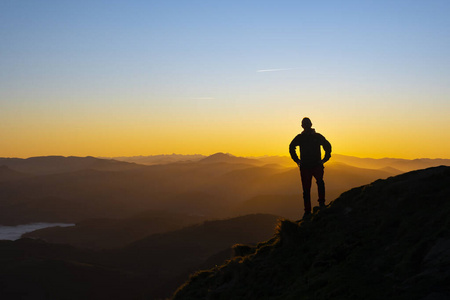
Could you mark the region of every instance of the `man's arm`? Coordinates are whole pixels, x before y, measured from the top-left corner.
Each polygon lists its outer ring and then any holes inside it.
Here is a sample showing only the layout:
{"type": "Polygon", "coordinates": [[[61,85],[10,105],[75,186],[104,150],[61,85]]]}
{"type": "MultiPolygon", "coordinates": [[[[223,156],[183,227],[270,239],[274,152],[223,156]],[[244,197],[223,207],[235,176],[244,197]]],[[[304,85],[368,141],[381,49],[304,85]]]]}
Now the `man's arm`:
{"type": "Polygon", "coordinates": [[[324,158],[323,158],[322,162],[324,163],[328,161],[331,157],[332,148],[330,143],[326,139],[326,138],[322,136],[323,139],[322,144],[321,144],[325,152],[324,158]]]}
{"type": "Polygon", "coordinates": [[[300,160],[296,152],[296,147],[298,146],[297,137],[295,137],[292,141],[289,146],[289,152],[292,159],[292,160],[298,164],[300,163],[300,160]]]}

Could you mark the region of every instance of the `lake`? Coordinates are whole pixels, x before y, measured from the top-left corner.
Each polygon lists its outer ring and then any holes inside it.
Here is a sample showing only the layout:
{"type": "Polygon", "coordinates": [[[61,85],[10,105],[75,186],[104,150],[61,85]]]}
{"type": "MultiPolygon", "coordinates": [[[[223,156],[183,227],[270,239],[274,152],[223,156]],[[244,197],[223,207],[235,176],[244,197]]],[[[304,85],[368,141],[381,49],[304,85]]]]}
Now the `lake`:
{"type": "Polygon", "coordinates": [[[16,240],[20,238],[22,234],[36,230],[48,227],[60,226],[61,227],[73,226],[76,224],[58,223],[29,223],[31,224],[26,224],[14,226],[1,226],[0,224],[0,240],[16,240]]]}

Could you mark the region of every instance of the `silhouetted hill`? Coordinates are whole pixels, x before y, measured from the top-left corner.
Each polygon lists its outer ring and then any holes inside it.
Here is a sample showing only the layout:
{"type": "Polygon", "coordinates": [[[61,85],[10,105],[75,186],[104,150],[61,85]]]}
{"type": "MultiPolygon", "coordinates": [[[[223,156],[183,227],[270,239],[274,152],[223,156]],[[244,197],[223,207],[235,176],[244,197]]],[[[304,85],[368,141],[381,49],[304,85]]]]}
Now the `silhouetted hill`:
{"type": "MultiPolygon", "coordinates": [[[[146,165],[164,164],[190,162],[197,162],[203,159],[213,162],[230,162],[230,157],[236,161],[231,163],[241,163],[257,165],[277,165],[285,167],[293,167],[295,164],[289,156],[274,156],[252,157],[236,157],[230,154],[217,153],[208,157],[201,155],[179,155],[175,154],[167,155],[140,156],[124,157],[119,157],[107,158],[111,159],[146,165]]],[[[414,170],[443,165],[450,166],[450,159],[431,159],[427,158],[413,159],[387,158],[376,159],[372,158],[363,158],[333,153],[331,161],[345,164],[360,168],[371,169],[385,169],[390,168],[395,173],[401,173],[414,170]]]]}
{"type": "Polygon", "coordinates": [[[233,244],[240,243],[246,243],[255,244],[268,238],[273,235],[275,226],[279,217],[272,215],[256,214],[228,219],[209,221],[182,229],[167,233],[153,235],[129,245],[117,251],[112,258],[112,264],[117,264],[117,268],[143,273],[152,277],[152,288],[162,297],[169,297],[177,287],[188,278],[189,273],[196,271],[209,262],[223,263],[211,257],[228,250],[229,255],[233,244]],[[170,288],[161,291],[159,285],[171,280],[170,288]]]}
{"type": "Polygon", "coordinates": [[[167,155],[157,155],[143,156],[121,157],[112,157],[107,159],[110,159],[135,163],[145,165],[151,165],[164,164],[175,163],[192,162],[196,162],[206,157],[199,154],[190,155],[170,154],[167,155]]]}
{"type": "MultiPolygon", "coordinates": [[[[330,162],[341,163],[352,166],[365,169],[381,169],[390,170],[397,174],[409,171],[443,165],[450,166],[450,159],[431,159],[427,158],[413,159],[389,158],[373,159],[375,158],[363,158],[333,153],[330,162]]],[[[290,167],[295,165],[289,156],[267,156],[263,157],[251,157],[251,158],[259,161],[264,164],[277,164],[281,166],[290,167]]]]}
{"type": "Polygon", "coordinates": [[[384,171],[389,173],[398,175],[399,174],[404,173],[403,171],[396,169],[392,167],[382,167],[384,168],[380,168],[379,170],[384,171]]]}
{"type": "Polygon", "coordinates": [[[389,167],[405,172],[415,170],[427,168],[441,165],[450,166],[450,159],[430,159],[426,158],[414,159],[384,158],[379,159],[367,158],[362,158],[337,154],[333,154],[333,161],[337,162],[341,162],[350,165],[362,168],[377,169],[381,169],[389,167]]]}
{"type": "Polygon", "coordinates": [[[257,159],[261,162],[265,164],[277,164],[286,167],[291,167],[295,166],[295,164],[291,158],[292,157],[286,156],[266,156],[262,157],[256,157],[253,159],[257,159]]]}
{"type": "Polygon", "coordinates": [[[120,219],[91,219],[79,222],[75,226],[65,227],[51,227],[38,230],[24,234],[22,237],[29,238],[38,238],[51,243],[56,243],[67,244],[83,248],[99,249],[114,248],[122,247],[130,243],[144,238],[152,234],[161,233],[183,228],[183,227],[204,221],[204,217],[173,213],[161,211],[148,211],[128,218],[120,219]]]}
{"type": "Polygon", "coordinates": [[[121,171],[139,168],[139,165],[132,163],[101,159],[92,157],[78,157],[70,156],[72,157],[54,156],[44,156],[42,157],[33,157],[25,159],[15,158],[0,158],[0,165],[4,165],[15,171],[33,174],[37,174],[42,175],[72,172],[81,170],[90,169],[108,171],[121,171]]]}
{"type": "Polygon", "coordinates": [[[152,235],[120,249],[97,251],[76,248],[68,245],[52,244],[40,240],[22,239],[15,241],[0,241],[0,299],[160,299],[170,296],[178,286],[188,278],[189,273],[197,271],[202,267],[211,267],[231,257],[231,247],[236,243],[244,243],[257,244],[273,235],[277,217],[272,215],[249,215],[231,219],[209,221],[171,232],[152,235]]]}
{"type": "Polygon", "coordinates": [[[0,168],[0,182],[2,181],[6,181],[19,179],[26,178],[32,176],[32,175],[19,172],[12,170],[7,166],[5,165],[1,165],[0,168]]]}
{"type": "Polygon", "coordinates": [[[232,245],[246,241],[249,243],[256,243],[270,237],[273,233],[278,217],[273,215],[256,214],[228,219],[208,221],[171,232],[152,235],[146,238],[132,243],[119,251],[119,256],[129,258],[124,261],[124,268],[138,268],[144,271],[149,271],[154,272],[155,269],[164,269],[166,274],[173,273],[180,269],[188,269],[197,267],[204,262],[211,256],[225,249],[231,249],[232,245]],[[189,253],[180,255],[180,248],[189,253]]]}
{"type": "Polygon", "coordinates": [[[311,220],[294,223],[290,221],[280,221],[277,234],[271,239],[254,247],[236,246],[236,253],[240,255],[221,266],[194,274],[172,299],[382,299],[450,299],[450,178],[450,167],[443,166],[408,173],[375,182],[344,193],[324,210],[314,213],[311,220]]]}
{"type": "Polygon", "coordinates": [[[0,299],[74,299],[103,299],[107,300],[114,299],[141,299],[141,295],[146,289],[147,279],[138,274],[121,270],[96,263],[101,254],[80,250],[71,246],[50,244],[37,240],[21,239],[16,241],[0,241],[0,299]]]}
{"type": "MultiPolygon", "coordinates": [[[[162,210],[180,213],[201,215],[212,218],[222,218],[251,213],[280,213],[283,217],[295,219],[302,213],[301,188],[299,171],[297,167],[283,168],[278,165],[269,165],[262,163],[258,165],[243,163],[242,158],[237,158],[236,163],[230,163],[236,159],[224,154],[231,161],[212,163],[193,162],[146,166],[132,165],[125,163],[126,169],[122,170],[122,163],[86,158],[95,169],[84,169],[76,171],[19,178],[13,181],[0,182],[0,224],[11,225],[37,222],[78,223],[86,219],[99,218],[125,218],[147,210],[162,210]],[[275,205],[266,205],[268,201],[258,203],[257,199],[266,199],[271,196],[275,205]],[[289,200],[283,202],[277,201],[277,197],[289,200]],[[110,171],[117,166],[120,170],[110,171]]],[[[327,199],[332,200],[347,189],[367,183],[380,178],[385,178],[394,174],[381,170],[363,169],[331,162],[326,164],[325,179],[327,190],[327,199]]],[[[312,195],[314,202],[317,189],[313,188],[312,195]]]]}

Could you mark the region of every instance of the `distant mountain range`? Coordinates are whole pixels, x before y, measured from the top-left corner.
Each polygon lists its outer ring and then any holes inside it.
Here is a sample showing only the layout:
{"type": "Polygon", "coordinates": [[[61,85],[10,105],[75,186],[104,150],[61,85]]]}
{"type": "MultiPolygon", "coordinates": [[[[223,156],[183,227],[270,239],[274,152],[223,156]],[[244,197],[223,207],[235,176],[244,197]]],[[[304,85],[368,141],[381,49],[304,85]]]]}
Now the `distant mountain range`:
{"type": "Polygon", "coordinates": [[[296,223],[286,220],[279,222],[277,234],[270,240],[255,246],[235,246],[235,258],[211,269],[199,272],[190,278],[178,291],[172,300],[202,299],[349,299],[450,299],[450,222],[450,167],[442,166],[408,173],[382,180],[378,180],[368,185],[352,189],[344,193],[324,210],[316,212],[311,219],[296,223]]]}
{"type": "MultiPolygon", "coordinates": [[[[111,159],[148,165],[173,163],[176,162],[194,162],[204,160],[209,161],[231,163],[235,163],[239,160],[244,163],[250,163],[259,165],[264,164],[277,164],[284,166],[292,167],[294,164],[290,157],[286,156],[243,157],[237,157],[230,154],[221,153],[217,153],[210,156],[196,155],[178,155],[180,154],[128,157],[112,157],[111,159]]],[[[332,154],[331,162],[338,162],[361,168],[374,169],[379,169],[392,168],[402,172],[406,172],[419,169],[442,165],[450,166],[450,159],[431,159],[427,158],[411,159],[389,158],[373,159],[375,158],[362,158],[338,154],[332,154]]]]}
{"type": "MultiPolygon", "coordinates": [[[[303,208],[299,170],[288,157],[245,158],[222,153],[218,153],[207,157],[195,156],[197,161],[167,163],[147,166],[134,163],[90,157],[63,157],[57,156],[22,159],[10,158],[0,158],[0,224],[11,225],[35,222],[80,223],[87,219],[110,218],[129,218],[144,211],[156,210],[214,218],[230,217],[251,213],[266,213],[275,214],[292,219],[297,219],[302,213],[303,208]]],[[[332,160],[325,165],[325,178],[328,202],[335,199],[344,191],[373,181],[402,173],[399,168],[407,169],[419,165],[447,164],[450,160],[384,160],[358,159],[334,154],[332,160]],[[374,168],[362,168],[349,165],[362,161],[374,168]],[[391,162],[394,167],[385,164],[391,162]]],[[[317,190],[313,187],[313,202],[317,197],[317,190]]]]}
{"type": "Polygon", "coordinates": [[[185,162],[195,162],[207,157],[203,155],[197,154],[191,155],[169,154],[164,155],[158,155],[142,156],[138,156],[124,157],[126,156],[118,157],[100,157],[98,158],[129,162],[144,165],[150,165],[163,164],[185,162]]]}
{"type": "MultiPolygon", "coordinates": [[[[4,159],[3,175],[0,181],[0,224],[9,225],[37,222],[78,223],[86,219],[99,218],[127,218],[146,210],[160,210],[216,218],[230,217],[250,213],[275,213],[288,218],[298,218],[302,213],[301,188],[298,167],[288,168],[275,164],[264,164],[255,159],[239,158],[224,154],[217,154],[195,162],[180,163],[146,166],[123,162],[93,158],[53,157],[18,160],[4,159]]],[[[329,163],[326,167],[327,196],[330,201],[347,189],[367,183],[380,178],[385,178],[396,174],[383,170],[362,169],[341,164],[329,163]]],[[[313,198],[317,192],[313,188],[313,198]]]]}
{"type": "Polygon", "coordinates": [[[217,153],[199,160],[200,163],[223,163],[242,164],[255,165],[259,165],[263,164],[262,162],[256,159],[241,157],[234,156],[229,154],[221,153],[217,153]]]}
{"type": "MultiPolygon", "coordinates": [[[[75,157],[51,156],[33,157],[25,159],[17,158],[0,158],[0,166],[6,166],[15,171],[34,174],[50,174],[70,172],[87,169],[110,171],[118,171],[138,168],[143,165],[159,165],[177,163],[191,163],[195,162],[210,163],[238,163],[256,165],[277,165],[291,167],[295,165],[289,156],[282,156],[246,157],[240,157],[227,153],[218,153],[208,156],[198,154],[192,155],[182,155],[178,154],[123,157],[100,158],[90,157],[75,157]]],[[[430,159],[426,158],[414,159],[385,158],[379,159],[357,157],[337,154],[333,154],[330,162],[338,162],[361,168],[374,169],[392,168],[402,172],[442,165],[450,166],[450,159],[430,159]]]]}
{"type": "Polygon", "coordinates": [[[142,167],[136,164],[113,160],[109,160],[90,157],[80,157],[46,156],[41,157],[33,157],[25,159],[17,158],[0,158],[0,166],[5,166],[14,171],[36,175],[43,175],[63,173],[73,172],[88,169],[102,171],[121,171],[134,169],[142,167]]]}
{"type": "Polygon", "coordinates": [[[334,154],[333,157],[333,161],[345,163],[346,164],[363,168],[374,169],[385,169],[389,168],[398,170],[404,172],[427,168],[442,165],[446,166],[450,166],[450,159],[430,159],[426,158],[414,159],[384,158],[380,159],[366,158],[361,158],[357,157],[334,154]]]}

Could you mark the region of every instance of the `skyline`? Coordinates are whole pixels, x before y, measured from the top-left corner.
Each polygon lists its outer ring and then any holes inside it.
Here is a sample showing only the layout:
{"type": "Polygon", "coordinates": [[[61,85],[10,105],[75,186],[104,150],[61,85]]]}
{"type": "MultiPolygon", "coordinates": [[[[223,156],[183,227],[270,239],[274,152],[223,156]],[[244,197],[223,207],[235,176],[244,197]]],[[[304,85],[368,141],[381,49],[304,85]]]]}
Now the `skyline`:
{"type": "Polygon", "coordinates": [[[0,7],[0,117],[2,121],[0,157],[25,157],[50,155],[106,157],[169,154],[209,154],[224,152],[239,156],[288,155],[289,142],[301,131],[300,122],[303,117],[310,116],[314,128],[331,142],[334,153],[361,157],[430,158],[450,158],[450,26],[448,1],[379,1],[375,2],[355,1],[308,3],[296,1],[256,1],[216,3],[197,1],[169,3],[161,1],[1,1],[0,7]]]}

